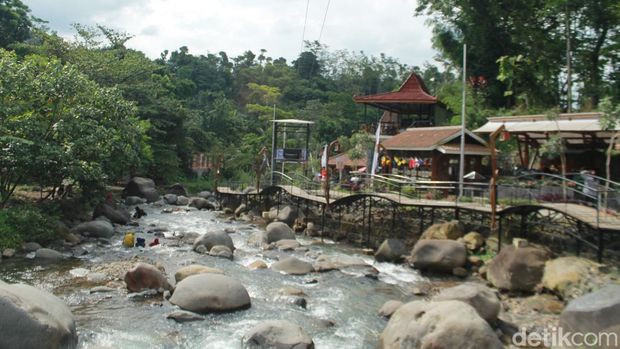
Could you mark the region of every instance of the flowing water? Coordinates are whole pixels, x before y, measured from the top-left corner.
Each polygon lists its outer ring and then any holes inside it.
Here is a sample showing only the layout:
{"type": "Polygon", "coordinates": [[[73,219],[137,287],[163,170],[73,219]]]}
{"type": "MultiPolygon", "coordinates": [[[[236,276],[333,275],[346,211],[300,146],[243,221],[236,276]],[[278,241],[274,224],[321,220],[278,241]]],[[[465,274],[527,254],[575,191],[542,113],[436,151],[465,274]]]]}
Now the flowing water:
{"type": "MultiPolygon", "coordinates": [[[[240,348],[243,335],[253,326],[265,320],[284,319],[298,324],[304,328],[313,339],[317,348],[374,348],[387,321],[376,314],[385,301],[392,299],[412,299],[412,288],[424,279],[411,268],[386,263],[376,263],[372,257],[363,255],[359,249],[334,243],[316,244],[315,240],[299,238],[300,242],[311,250],[328,255],[344,255],[360,257],[379,270],[378,279],[366,277],[363,271],[349,270],[294,276],[280,274],[269,269],[249,270],[245,266],[259,258],[271,265],[281,253],[261,250],[246,244],[246,237],[262,228],[242,222],[230,222],[209,211],[181,211],[162,214],[162,208],[144,204],[148,216],[141,218],[139,227],[125,227],[146,238],[148,244],[154,236],[146,231],[160,228],[168,236],[182,232],[196,232],[201,234],[216,229],[233,228],[236,232],[231,235],[236,248],[234,261],[197,254],[191,250],[191,245],[172,246],[171,240],[160,239],[163,243],[156,247],[126,249],[121,244],[122,234],[117,234],[107,246],[95,242],[85,245],[91,252],[80,258],[58,264],[40,265],[28,260],[21,260],[0,264],[0,279],[9,282],[23,282],[48,290],[63,299],[70,307],[75,317],[79,334],[79,348],[240,348]],[[162,262],[169,276],[182,266],[197,263],[221,269],[229,276],[239,280],[249,292],[252,302],[251,308],[233,313],[206,315],[204,321],[179,324],[165,316],[177,308],[162,298],[132,299],[123,288],[107,293],[89,293],[90,288],[96,284],[86,282],[84,276],[91,270],[111,265],[122,259],[129,266],[131,258],[137,255],[141,259],[162,262]],[[278,290],[287,286],[298,288],[308,295],[307,309],[275,299],[278,290]]],[[[296,257],[312,262],[310,258],[295,252],[296,257]]]]}

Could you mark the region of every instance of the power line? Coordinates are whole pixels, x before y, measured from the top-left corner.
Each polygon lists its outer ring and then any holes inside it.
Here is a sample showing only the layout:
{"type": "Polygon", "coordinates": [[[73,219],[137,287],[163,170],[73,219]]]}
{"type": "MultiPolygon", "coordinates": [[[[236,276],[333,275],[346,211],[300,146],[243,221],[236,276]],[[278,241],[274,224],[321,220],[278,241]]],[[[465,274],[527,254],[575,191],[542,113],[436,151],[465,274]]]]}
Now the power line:
{"type": "Polygon", "coordinates": [[[310,0],[307,0],[307,4],[306,8],[304,24],[302,35],[302,38],[300,48],[300,53],[303,52],[303,48],[305,36],[306,27],[308,15],[308,12],[310,0]]]}
{"type": "Polygon", "coordinates": [[[319,44],[321,41],[322,35],[326,21],[327,16],[331,0],[328,0],[324,16],[320,32],[318,40],[319,44]]]}

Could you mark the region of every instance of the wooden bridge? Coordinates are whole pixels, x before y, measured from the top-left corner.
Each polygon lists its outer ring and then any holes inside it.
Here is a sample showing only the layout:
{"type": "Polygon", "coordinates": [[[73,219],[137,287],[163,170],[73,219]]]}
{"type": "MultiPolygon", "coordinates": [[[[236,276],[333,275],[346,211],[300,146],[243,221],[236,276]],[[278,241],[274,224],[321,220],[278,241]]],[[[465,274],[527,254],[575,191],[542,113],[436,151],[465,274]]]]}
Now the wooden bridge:
{"type": "MultiPolygon", "coordinates": [[[[253,190],[237,191],[227,187],[218,187],[218,195],[230,206],[242,203],[265,211],[274,206],[291,205],[304,212],[306,217],[320,225],[322,233],[334,239],[344,239],[374,248],[386,238],[400,238],[413,244],[427,227],[435,223],[458,219],[470,230],[475,230],[488,235],[490,231],[491,217],[491,206],[482,202],[460,202],[411,198],[393,192],[349,193],[338,191],[330,191],[329,206],[324,196],[318,192],[305,190],[294,185],[267,186],[259,191],[253,190]]],[[[559,203],[543,202],[508,206],[499,206],[496,213],[498,221],[497,244],[500,249],[502,243],[516,237],[526,238],[544,245],[559,253],[567,252],[595,254],[598,259],[617,257],[616,253],[620,248],[620,217],[589,206],[572,203],[559,203]]]]}

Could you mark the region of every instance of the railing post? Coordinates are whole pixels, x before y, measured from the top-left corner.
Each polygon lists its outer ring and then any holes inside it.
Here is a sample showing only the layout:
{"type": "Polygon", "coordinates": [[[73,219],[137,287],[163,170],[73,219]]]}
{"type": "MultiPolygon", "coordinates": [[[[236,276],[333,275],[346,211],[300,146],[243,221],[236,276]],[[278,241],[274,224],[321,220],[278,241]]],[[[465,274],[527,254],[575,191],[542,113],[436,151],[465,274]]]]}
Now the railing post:
{"type": "Polygon", "coordinates": [[[597,258],[599,263],[602,263],[604,247],[603,238],[603,233],[601,229],[600,228],[600,220],[601,198],[601,191],[597,189],[597,211],[596,222],[598,237],[598,245],[597,258]]]}

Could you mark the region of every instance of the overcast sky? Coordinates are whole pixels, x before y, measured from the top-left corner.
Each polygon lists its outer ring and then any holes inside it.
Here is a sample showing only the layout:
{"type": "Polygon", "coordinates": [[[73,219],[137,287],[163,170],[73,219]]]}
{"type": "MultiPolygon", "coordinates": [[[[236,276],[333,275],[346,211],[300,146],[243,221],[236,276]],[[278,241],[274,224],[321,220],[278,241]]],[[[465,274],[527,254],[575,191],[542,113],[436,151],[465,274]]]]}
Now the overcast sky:
{"type": "MultiPolygon", "coordinates": [[[[289,62],[298,56],[301,46],[307,0],[21,0],[32,9],[32,15],[50,22],[46,25],[68,39],[73,37],[71,23],[92,24],[102,24],[135,35],[126,45],[144,52],[153,59],[166,49],[171,51],[186,45],[193,54],[203,54],[224,51],[230,56],[236,56],[249,49],[256,53],[265,48],[272,58],[285,57],[289,62]]],[[[431,30],[426,26],[424,18],[414,16],[416,0],[310,0],[305,35],[305,40],[318,40],[328,1],[329,7],[321,40],[331,50],[346,49],[352,51],[361,51],[373,55],[384,53],[410,65],[421,65],[426,61],[433,62],[434,51],[431,47],[431,30]]]]}

